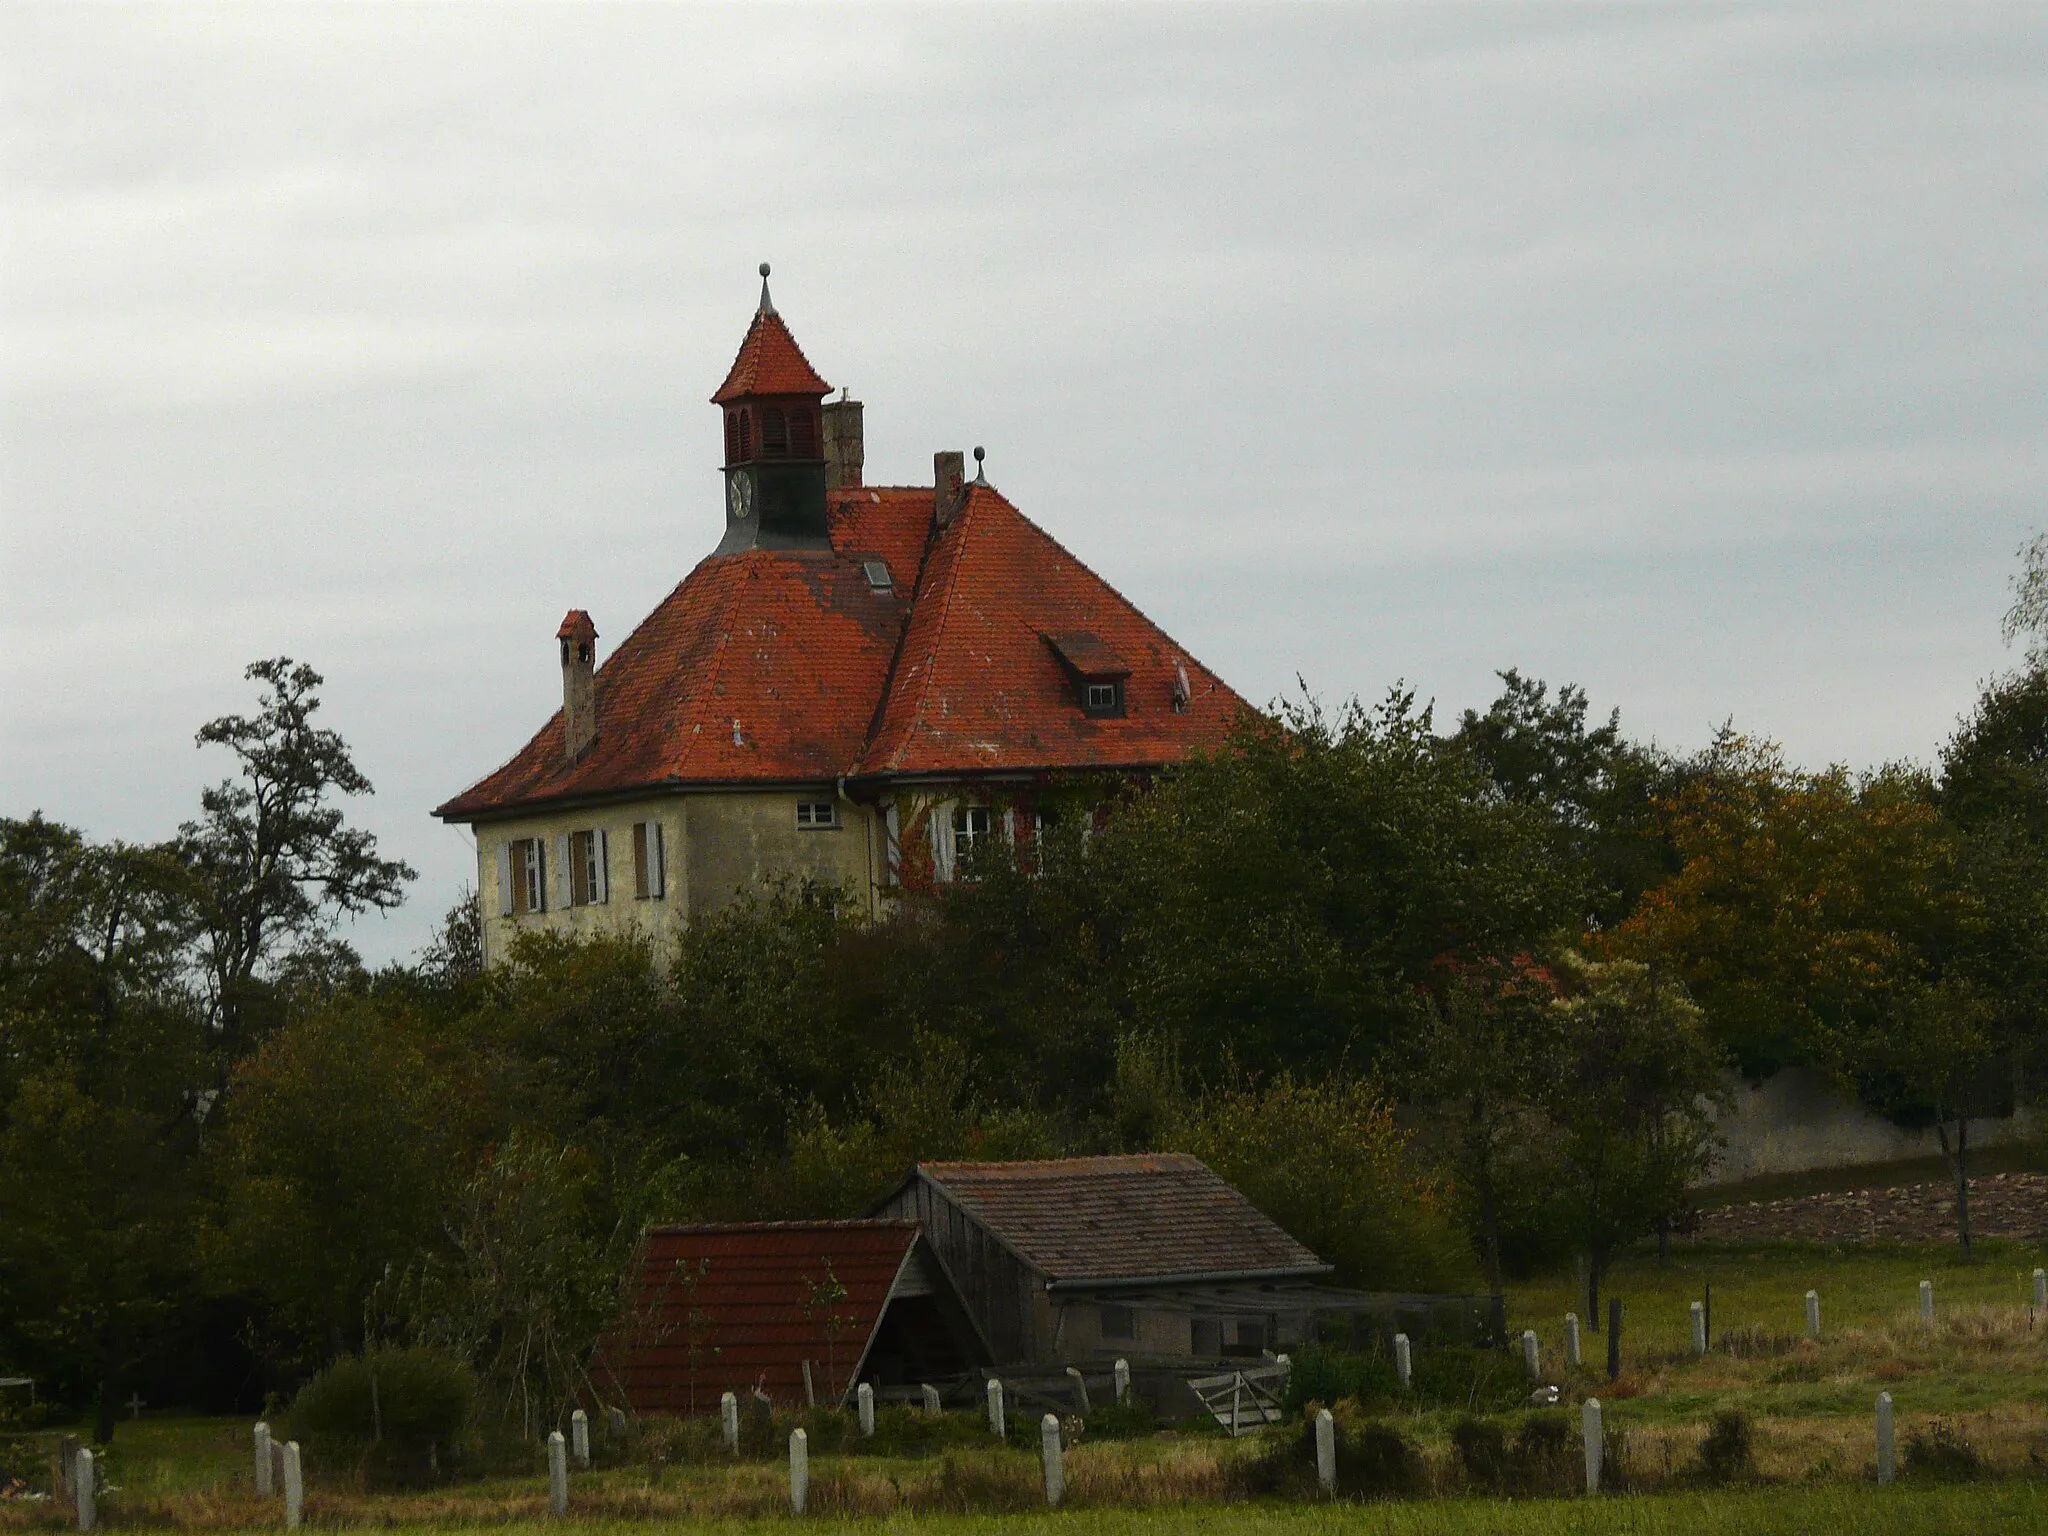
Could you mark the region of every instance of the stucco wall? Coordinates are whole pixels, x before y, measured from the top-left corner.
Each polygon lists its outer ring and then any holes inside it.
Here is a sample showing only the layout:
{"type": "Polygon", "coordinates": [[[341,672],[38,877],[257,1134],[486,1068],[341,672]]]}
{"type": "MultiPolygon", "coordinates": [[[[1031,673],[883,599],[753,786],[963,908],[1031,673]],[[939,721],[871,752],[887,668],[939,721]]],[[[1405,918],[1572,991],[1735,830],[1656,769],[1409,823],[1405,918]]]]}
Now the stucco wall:
{"type": "MultiPolygon", "coordinates": [[[[1717,1185],[1762,1176],[1940,1155],[1940,1143],[1935,1129],[1907,1130],[1870,1111],[1836,1088],[1824,1075],[1807,1068],[1791,1068],[1778,1073],[1754,1086],[1731,1073],[1732,1109],[1717,1122],[1727,1142],[1709,1182],[1717,1185]]],[[[2024,1113],[2006,1119],[1970,1122],[1971,1142],[1979,1146],[2024,1138],[2033,1132],[2031,1117],[2024,1113]]]]}
{"type": "Polygon", "coordinates": [[[728,903],[739,889],[757,887],[781,873],[842,886],[872,915],[878,898],[875,882],[881,867],[878,820],[867,807],[837,800],[841,823],[836,829],[798,828],[795,815],[798,802],[836,800],[829,785],[815,790],[680,794],[476,825],[478,884],[486,963],[500,963],[517,932],[544,930],[574,934],[637,933],[665,949],[683,925],[728,903]],[[608,901],[573,906],[561,898],[558,838],[600,828],[607,834],[608,901]],[[548,909],[511,917],[501,911],[499,862],[510,842],[540,838],[547,849],[548,909]],[[651,820],[662,825],[667,885],[661,898],[635,897],[633,826],[651,820]]]}

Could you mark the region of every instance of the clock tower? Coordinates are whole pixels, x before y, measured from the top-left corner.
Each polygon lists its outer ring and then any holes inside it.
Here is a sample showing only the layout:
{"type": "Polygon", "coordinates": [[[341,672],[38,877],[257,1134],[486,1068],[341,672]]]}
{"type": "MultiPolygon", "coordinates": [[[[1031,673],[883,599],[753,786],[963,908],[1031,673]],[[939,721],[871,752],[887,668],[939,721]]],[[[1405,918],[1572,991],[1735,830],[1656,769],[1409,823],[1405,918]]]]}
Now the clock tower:
{"type": "Polygon", "coordinates": [[[726,554],[751,549],[830,549],[826,504],[826,464],[821,423],[821,400],[831,387],[811,367],[773,305],[768,291],[768,265],[763,262],[760,305],[729,374],[711,401],[723,410],[726,532],[715,553],[726,554]]]}

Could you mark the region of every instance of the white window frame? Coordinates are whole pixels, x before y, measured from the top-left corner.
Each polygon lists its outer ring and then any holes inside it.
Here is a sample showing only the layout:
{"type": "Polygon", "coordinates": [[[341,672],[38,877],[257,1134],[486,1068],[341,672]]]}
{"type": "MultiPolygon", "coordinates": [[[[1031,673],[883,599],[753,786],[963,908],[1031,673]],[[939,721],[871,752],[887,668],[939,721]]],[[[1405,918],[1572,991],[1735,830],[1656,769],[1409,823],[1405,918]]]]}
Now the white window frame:
{"type": "Polygon", "coordinates": [[[652,820],[634,825],[635,899],[656,900],[665,898],[665,838],[662,823],[652,820]]]}
{"type": "Polygon", "coordinates": [[[804,831],[822,831],[837,830],[843,825],[836,801],[798,801],[796,807],[796,826],[804,831]]]}

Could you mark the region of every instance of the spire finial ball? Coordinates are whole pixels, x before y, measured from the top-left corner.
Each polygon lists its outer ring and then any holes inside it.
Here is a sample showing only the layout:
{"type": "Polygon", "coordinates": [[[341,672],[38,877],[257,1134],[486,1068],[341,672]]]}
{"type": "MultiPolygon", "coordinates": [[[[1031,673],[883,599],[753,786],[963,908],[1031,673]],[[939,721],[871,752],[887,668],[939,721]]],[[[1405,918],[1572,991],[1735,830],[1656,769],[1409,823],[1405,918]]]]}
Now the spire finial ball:
{"type": "Polygon", "coordinates": [[[770,274],[770,264],[764,261],[759,265],[759,275],[766,279],[770,274]]]}
{"type": "Polygon", "coordinates": [[[985,457],[985,452],[984,448],[980,446],[976,446],[973,451],[973,456],[978,465],[985,457]]]}

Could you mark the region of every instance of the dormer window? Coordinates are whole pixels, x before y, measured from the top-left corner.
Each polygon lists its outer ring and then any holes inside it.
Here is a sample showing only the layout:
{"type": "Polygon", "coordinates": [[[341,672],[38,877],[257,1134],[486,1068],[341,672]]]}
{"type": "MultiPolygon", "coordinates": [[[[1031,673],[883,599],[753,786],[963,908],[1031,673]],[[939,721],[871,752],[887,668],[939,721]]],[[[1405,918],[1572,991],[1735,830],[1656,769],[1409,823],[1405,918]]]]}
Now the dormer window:
{"type": "Polygon", "coordinates": [[[1121,682],[1092,682],[1085,685],[1084,706],[1086,713],[1092,716],[1117,715],[1122,713],[1123,692],[1121,682]]]}
{"type": "Polygon", "coordinates": [[[880,559],[869,559],[862,562],[862,567],[871,590],[881,593],[893,591],[893,579],[887,562],[880,559]]]}
{"type": "Polygon", "coordinates": [[[1075,691],[1075,697],[1085,715],[1092,718],[1116,718],[1126,713],[1126,682],[1132,670],[1104,640],[1091,632],[1071,631],[1041,635],[1064,670],[1075,691]]]}

